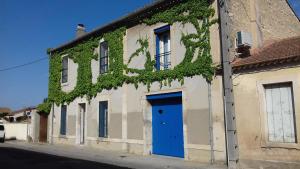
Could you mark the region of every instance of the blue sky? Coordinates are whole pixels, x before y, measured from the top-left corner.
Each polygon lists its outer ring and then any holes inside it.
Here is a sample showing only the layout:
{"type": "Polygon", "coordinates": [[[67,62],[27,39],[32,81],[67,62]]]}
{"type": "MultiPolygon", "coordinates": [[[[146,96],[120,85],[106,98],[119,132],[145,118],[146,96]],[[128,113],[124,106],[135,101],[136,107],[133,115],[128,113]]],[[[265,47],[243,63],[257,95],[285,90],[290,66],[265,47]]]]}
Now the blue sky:
{"type": "MultiPolygon", "coordinates": [[[[75,28],[78,23],[84,23],[88,31],[111,21],[131,12],[153,1],[151,0],[112,0],[108,1],[104,0],[50,0],[46,1],[36,0],[28,0],[24,1],[16,0],[0,0],[0,70],[9,67],[29,62],[46,56],[46,49],[50,47],[55,47],[72,39],[75,37],[75,28]]],[[[6,106],[15,110],[21,108],[29,106],[34,106],[40,103],[48,94],[48,60],[44,60],[38,63],[17,69],[6,71],[0,71],[0,106],[6,106]]],[[[288,0],[299,16],[300,16],[300,0],[288,0]]]]}
{"type": "Polygon", "coordinates": [[[290,5],[294,10],[294,11],[296,14],[299,20],[300,20],[300,0],[288,0],[288,1],[290,5]]]}
{"type": "MultiPolygon", "coordinates": [[[[55,47],[72,39],[75,37],[75,30],[77,23],[84,23],[88,32],[93,29],[131,12],[153,1],[151,0],[112,0],[108,1],[104,0],[50,0],[46,1],[36,0],[28,0],[24,1],[16,0],[0,0],[0,69],[25,63],[47,56],[46,49],[50,47],[55,47]]],[[[6,106],[15,110],[24,107],[38,105],[48,94],[48,59],[41,62],[17,69],[0,72],[0,106],[6,106]]]]}

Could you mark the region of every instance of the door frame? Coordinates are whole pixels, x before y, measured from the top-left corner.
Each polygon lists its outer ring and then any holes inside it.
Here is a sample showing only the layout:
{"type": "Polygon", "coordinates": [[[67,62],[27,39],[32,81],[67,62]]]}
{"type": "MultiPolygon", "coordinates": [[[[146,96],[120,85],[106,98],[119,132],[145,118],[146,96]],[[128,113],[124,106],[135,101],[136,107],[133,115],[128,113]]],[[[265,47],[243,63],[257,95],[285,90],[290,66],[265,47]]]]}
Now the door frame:
{"type": "Polygon", "coordinates": [[[76,103],[76,112],[77,110],[76,115],[76,136],[75,143],[79,145],[84,145],[86,144],[87,136],[87,117],[88,107],[88,103],[86,102],[87,101],[82,99],[76,103]],[[84,142],[85,143],[81,144],[81,127],[80,114],[81,104],[84,104],[85,106],[84,124],[84,142]]]}
{"type": "Polygon", "coordinates": [[[79,144],[83,145],[85,144],[86,124],[86,120],[85,122],[86,116],[86,110],[87,108],[86,103],[80,103],[78,104],[79,108],[79,125],[80,123],[79,132],[79,144]],[[85,111],[82,111],[83,110],[85,111]]]}

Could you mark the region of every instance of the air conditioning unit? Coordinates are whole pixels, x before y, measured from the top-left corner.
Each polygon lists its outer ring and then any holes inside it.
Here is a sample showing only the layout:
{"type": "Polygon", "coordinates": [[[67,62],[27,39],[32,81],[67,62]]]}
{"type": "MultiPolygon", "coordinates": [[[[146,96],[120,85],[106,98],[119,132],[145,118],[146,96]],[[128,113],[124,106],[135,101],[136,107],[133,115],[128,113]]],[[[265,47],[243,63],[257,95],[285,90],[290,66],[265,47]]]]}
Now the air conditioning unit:
{"type": "Polygon", "coordinates": [[[251,48],[252,44],[252,40],[251,33],[246,32],[242,31],[239,31],[238,33],[237,31],[236,47],[239,48],[251,48]]]}

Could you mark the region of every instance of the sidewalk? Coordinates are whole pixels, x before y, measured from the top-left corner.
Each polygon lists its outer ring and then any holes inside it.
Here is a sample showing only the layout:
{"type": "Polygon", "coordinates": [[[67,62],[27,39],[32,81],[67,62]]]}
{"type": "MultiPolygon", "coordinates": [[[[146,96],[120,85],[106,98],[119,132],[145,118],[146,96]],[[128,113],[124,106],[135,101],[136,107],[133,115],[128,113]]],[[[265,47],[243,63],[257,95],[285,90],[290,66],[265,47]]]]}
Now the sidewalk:
{"type": "Polygon", "coordinates": [[[9,141],[4,144],[0,144],[1,147],[10,147],[14,148],[27,150],[49,154],[77,159],[87,160],[97,162],[116,165],[119,166],[140,169],[140,168],[153,169],[225,169],[227,166],[221,166],[205,164],[194,162],[184,161],[183,159],[153,155],[149,156],[143,156],[125,153],[113,151],[107,151],[83,146],[61,145],[40,144],[36,143],[30,143],[18,141],[9,141]]]}

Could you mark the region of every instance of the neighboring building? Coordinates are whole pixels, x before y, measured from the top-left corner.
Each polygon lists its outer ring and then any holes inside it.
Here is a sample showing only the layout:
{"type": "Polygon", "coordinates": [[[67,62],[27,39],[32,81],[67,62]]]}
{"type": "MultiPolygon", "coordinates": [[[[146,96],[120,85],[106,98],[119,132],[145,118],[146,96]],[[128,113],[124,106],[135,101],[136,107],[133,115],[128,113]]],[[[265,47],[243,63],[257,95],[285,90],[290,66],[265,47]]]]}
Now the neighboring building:
{"type": "Polygon", "coordinates": [[[289,161],[300,162],[299,147],[300,115],[299,92],[300,86],[299,82],[300,78],[300,36],[296,37],[280,40],[274,42],[266,45],[256,51],[251,56],[236,59],[233,64],[233,69],[235,73],[234,78],[234,89],[237,120],[237,125],[239,133],[240,156],[241,160],[245,160],[245,165],[258,167],[263,164],[258,161],[267,160],[273,160],[285,162],[289,161]],[[256,160],[259,162],[253,162],[248,160],[256,160]]]}
{"type": "MultiPolygon", "coordinates": [[[[82,145],[105,149],[118,150],[147,155],[154,154],[179,157],[189,160],[208,162],[226,163],[228,155],[226,151],[227,143],[225,131],[229,130],[224,122],[224,93],[222,77],[218,74],[211,76],[214,70],[210,68],[221,64],[221,42],[220,27],[217,22],[208,28],[208,20],[212,21],[217,15],[212,18],[206,4],[206,0],[192,0],[186,1],[175,0],[171,1],[158,1],[122,18],[88,33],[85,32],[84,25],[79,24],[77,28],[77,36],[74,40],[48,51],[50,55],[49,101],[54,103],[49,118],[49,142],[82,145]],[[203,14],[207,14],[196,19],[192,17],[203,14]]],[[[265,101],[263,92],[279,92],[278,87],[286,92],[285,99],[293,100],[292,95],[297,90],[297,67],[293,67],[298,58],[299,45],[289,45],[299,43],[297,35],[300,35],[300,24],[285,0],[272,1],[266,0],[244,0],[242,1],[225,1],[229,9],[230,24],[228,37],[231,41],[230,54],[234,72],[234,104],[236,111],[236,124],[238,140],[239,160],[244,167],[265,166],[265,164],[255,162],[261,159],[285,162],[299,162],[300,152],[296,132],[300,130],[297,121],[299,112],[295,93],[294,104],[295,111],[286,114],[289,119],[294,112],[294,122],[284,127],[289,129],[288,141],[295,143],[280,144],[269,144],[266,135],[268,123],[262,119],[265,101]],[[275,82],[285,82],[278,85],[263,85],[275,82]]],[[[218,13],[218,1],[211,1],[210,7],[218,13]]],[[[266,102],[270,103],[274,101],[275,96],[266,102]]]]}
{"type": "Polygon", "coordinates": [[[25,108],[10,112],[7,116],[6,114],[5,118],[10,122],[25,122],[30,121],[32,112],[37,110],[36,109],[35,107],[28,107],[26,108],[25,108]]]}
{"type": "Polygon", "coordinates": [[[21,109],[14,111],[13,111],[3,118],[6,120],[4,123],[6,130],[6,137],[9,139],[25,140],[29,141],[38,142],[40,139],[39,134],[40,136],[40,127],[39,129],[40,123],[40,116],[37,111],[36,107],[29,107],[21,109]]]}
{"type": "MultiPolygon", "coordinates": [[[[206,0],[196,1],[158,1],[131,14],[86,34],[83,25],[79,24],[77,28],[77,38],[71,42],[50,50],[50,72],[49,101],[57,101],[49,116],[49,140],[56,144],[61,143],[92,146],[98,148],[114,150],[121,150],[133,153],[148,155],[153,154],[159,154],[206,162],[215,161],[226,163],[225,139],[223,118],[222,87],[222,77],[213,77],[212,63],[220,64],[220,50],[218,24],[213,25],[209,28],[202,24],[208,23],[205,17],[198,17],[204,19],[197,28],[191,23],[183,24],[179,21],[170,24],[161,22],[155,23],[148,23],[159,18],[168,22],[181,16],[183,20],[204,13],[199,11],[208,9],[206,0]],[[95,51],[96,58],[83,64],[84,60],[76,52],[84,50],[86,42],[90,45],[89,52],[95,51]],[[179,15],[171,13],[172,18],[157,17],[153,15],[166,11],[171,8],[182,8],[179,15]],[[182,34],[193,35],[189,39],[181,40],[182,34]],[[94,45],[90,44],[89,38],[99,38],[94,45]],[[190,15],[184,12],[187,7],[194,10],[190,15]],[[98,91],[89,99],[87,94],[94,91],[98,91]],[[91,70],[84,72],[84,67],[91,65],[91,70]],[[124,33],[118,34],[121,27],[125,27],[124,33]],[[193,45],[187,51],[185,45],[193,45]],[[206,79],[213,78],[211,85],[206,79]],[[212,61],[209,54],[211,44],[212,61]],[[147,22],[146,18],[151,20],[146,24],[140,22],[147,22]],[[63,104],[59,104],[62,100],[66,100],[63,104]],[[210,32],[210,42],[208,36],[210,32]],[[79,48],[71,51],[75,47],[79,48]],[[57,73],[59,69],[63,70],[57,73]]],[[[211,7],[217,11],[217,5],[215,1],[211,7]]],[[[209,9],[206,14],[211,21],[209,9]]],[[[88,59],[89,55],[85,53],[83,58],[88,59]]]]}
{"type": "MultiPolygon", "coordinates": [[[[239,157],[243,168],[262,168],[268,166],[271,168],[300,168],[300,143],[299,145],[300,118],[299,89],[300,71],[299,67],[300,63],[300,23],[299,21],[285,0],[269,1],[271,0],[245,0],[241,1],[228,1],[230,6],[229,15],[232,23],[230,41],[234,44],[231,49],[232,63],[234,73],[233,78],[233,87],[235,102],[239,148],[239,157]],[[238,31],[243,31],[249,34],[252,40],[252,44],[250,49],[244,46],[238,46],[240,42],[235,43],[238,31]],[[278,163],[271,165],[271,161],[278,163]],[[286,162],[285,164],[278,162],[286,162]]],[[[246,40],[245,36],[238,40],[246,40]]]]}

